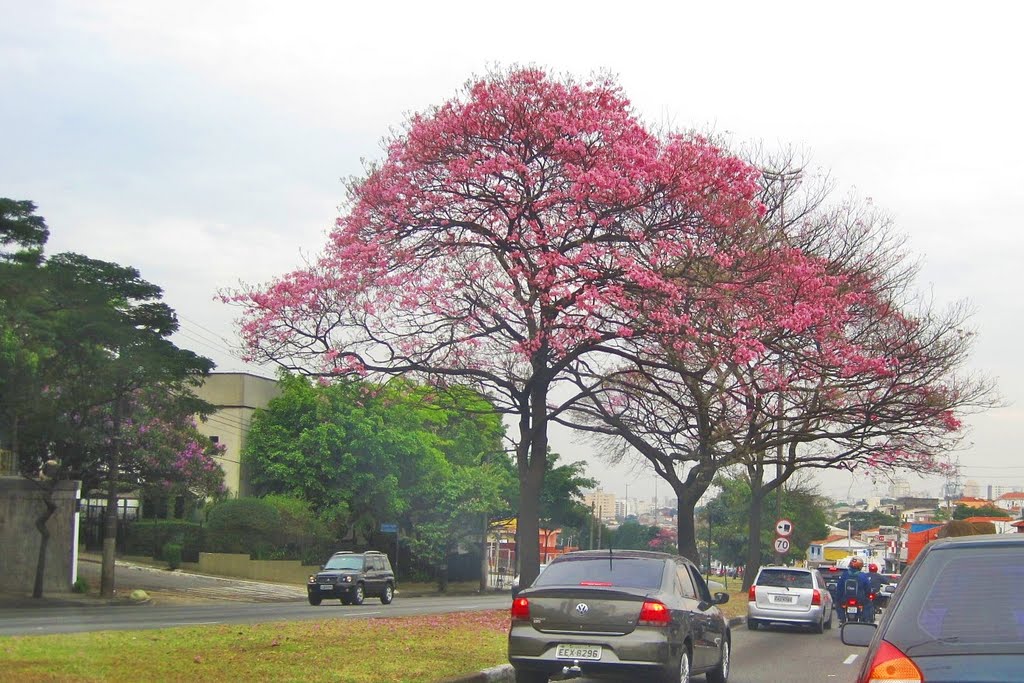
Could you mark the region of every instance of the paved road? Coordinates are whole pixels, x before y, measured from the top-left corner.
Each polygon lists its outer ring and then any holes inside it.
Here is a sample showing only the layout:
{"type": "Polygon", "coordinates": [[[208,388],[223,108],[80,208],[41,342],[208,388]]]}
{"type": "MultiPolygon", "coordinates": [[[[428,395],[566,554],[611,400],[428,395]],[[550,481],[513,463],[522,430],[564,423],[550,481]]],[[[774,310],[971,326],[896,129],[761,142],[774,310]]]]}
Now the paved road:
{"type": "MultiPolygon", "coordinates": [[[[865,649],[845,646],[840,641],[838,628],[816,635],[803,630],[782,628],[752,632],[742,626],[733,628],[733,644],[732,667],[729,677],[731,683],[854,683],[865,649]]],[[[578,678],[575,683],[599,683],[593,678],[578,678]]]]}

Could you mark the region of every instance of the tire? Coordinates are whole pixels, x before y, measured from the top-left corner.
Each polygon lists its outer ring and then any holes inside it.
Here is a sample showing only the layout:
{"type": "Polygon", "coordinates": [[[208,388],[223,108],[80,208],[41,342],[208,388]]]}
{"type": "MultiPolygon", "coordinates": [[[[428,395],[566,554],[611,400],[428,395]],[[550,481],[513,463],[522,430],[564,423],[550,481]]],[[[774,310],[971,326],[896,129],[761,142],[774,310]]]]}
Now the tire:
{"type": "Polygon", "coordinates": [[[690,669],[691,665],[690,658],[690,654],[688,648],[684,645],[677,663],[677,667],[668,673],[665,679],[668,683],[690,683],[690,678],[691,674],[690,669]]]}
{"type": "Polygon", "coordinates": [[[748,618],[747,622],[747,626],[748,630],[755,631],[758,629],[759,623],[754,619],[748,618]]]}
{"type": "Polygon", "coordinates": [[[527,670],[515,669],[515,683],[549,683],[549,676],[545,673],[527,670]]]}
{"type": "Polygon", "coordinates": [[[727,683],[731,660],[731,651],[729,639],[723,640],[720,655],[720,661],[717,667],[707,672],[706,677],[707,683],[727,683]]]}
{"type": "Polygon", "coordinates": [[[824,625],[824,629],[831,630],[833,627],[834,609],[829,611],[828,618],[824,625]]]}
{"type": "Polygon", "coordinates": [[[321,596],[317,595],[308,595],[308,601],[310,605],[314,606],[318,606],[321,604],[322,600],[321,596]]]}
{"type": "Polygon", "coordinates": [[[357,584],[357,585],[349,598],[349,604],[362,605],[365,599],[365,593],[363,584],[357,584]]]}
{"type": "Polygon", "coordinates": [[[392,603],[394,596],[394,588],[392,584],[388,583],[385,586],[384,590],[380,597],[381,603],[386,605],[392,603]]]}
{"type": "Polygon", "coordinates": [[[823,633],[825,626],[824,615],[822,615],[821,619],[817,622],[813,624],[811,628],[814,633],[819,634],[823,633]]]}

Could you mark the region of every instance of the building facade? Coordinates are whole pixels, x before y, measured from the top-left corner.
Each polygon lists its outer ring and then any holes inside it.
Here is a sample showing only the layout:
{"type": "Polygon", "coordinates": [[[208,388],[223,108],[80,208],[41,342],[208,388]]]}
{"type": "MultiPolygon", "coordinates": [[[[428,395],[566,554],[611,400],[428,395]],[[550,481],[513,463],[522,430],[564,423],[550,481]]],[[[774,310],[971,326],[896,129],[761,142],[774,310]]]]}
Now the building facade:
{"type": "Polygon", "coordinates": [[[217,409],[207,420],[198,422],[198,430],[225,449],[216,459],[225,473],[225,485],[230,496],[235,497],[249,495],[249,489],[241,454],[246,442],[253,415],[256,410],[267,406],[271,400],[281,394],[277,381],[248,373],[232,372],[228,373],[212,373],[195,392],[198,397],[214,405],[217,409]]]}

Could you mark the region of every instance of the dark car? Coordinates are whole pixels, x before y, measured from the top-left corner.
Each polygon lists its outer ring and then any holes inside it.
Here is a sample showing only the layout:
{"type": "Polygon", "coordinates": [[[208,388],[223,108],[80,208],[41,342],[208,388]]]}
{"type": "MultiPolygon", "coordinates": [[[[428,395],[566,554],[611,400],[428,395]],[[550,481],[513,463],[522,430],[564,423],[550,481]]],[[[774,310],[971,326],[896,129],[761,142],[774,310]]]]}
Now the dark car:
{"type": "Polygon", "coordinates": [[[339,552],[332,555],[317,574],[310,576],[307,583],[308,602],[312,605],[320,605],[324,598],[338,599],[344,604],[361,605],[366,597],[379,597],[382,604],[390,604],[394,598],[396,584],[394,574],[387,555],[377,551],[358,552],[339,552]]]}
{"type": "Polygon", "coordinates": [[[728,622],[716,605],[728,602],[728,593],[711,594],[695,565],[685,558],[656,552],[625,550],[604,550],[567,553],[553,560],[529,588],[523,589],[513,601],[507,653],[518,683],[546,683],[552,675],[614,677],[630,681],[661,681],[685,683],[695,674],[706,673],[709,683],[724,683],[729,673],[731,638],[728,622]]]}
{"type": "Polygon", "coordinates": [[[875,679],[933,683],[1019,681],[1024,666],[1024,534],[998,534],[938,539],[927,545],[900,580],[900,585],[878,625],[858,623],[844,625],[841,634],[844,644],[869,647],[857,680],[861,683],[875,679]]]}

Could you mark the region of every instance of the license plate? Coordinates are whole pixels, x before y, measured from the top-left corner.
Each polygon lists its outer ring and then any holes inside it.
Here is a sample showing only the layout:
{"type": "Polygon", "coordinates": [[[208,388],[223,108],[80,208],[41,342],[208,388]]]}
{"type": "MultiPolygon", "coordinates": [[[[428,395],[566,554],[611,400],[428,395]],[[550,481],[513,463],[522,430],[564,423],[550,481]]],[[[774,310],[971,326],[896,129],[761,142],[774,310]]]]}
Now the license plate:
{"type": "Polygon", "coordinates": [[[847,609],[847,613],[850,614],[855,614],[859,611],[858,607],[848,607],[847,609]]]}
{"type": "Polygon", "coordinates": [[[786,604],[794,603],[796,599],[795,596],[783,595],[777,595],[773,596],[776,603],[788,603],[786,604]]]}
{"type": "Polygon", "coordinates": [[[602,646],[582,645],[559,644],[556,649],[556,658],[561,659],[586,660],[600,660],[602,655],[602,646]]]}
{"type": "Polygon", "coordinates": [[[329,591],[333,589],[332,585],[321,584],[320,586],[320,590],[325,591],[329,591]]]}

